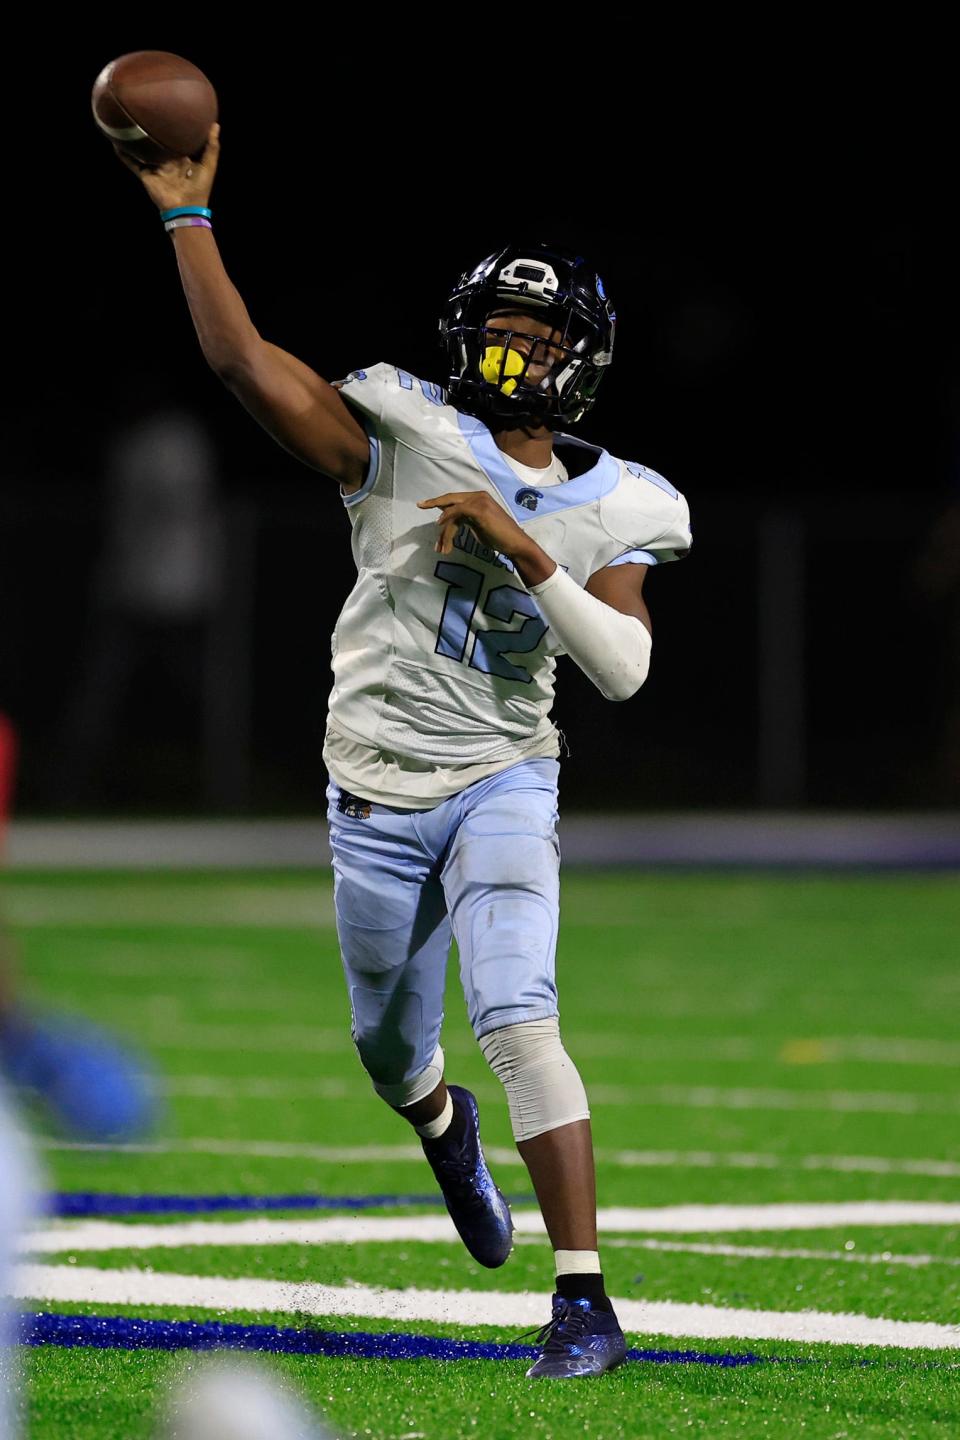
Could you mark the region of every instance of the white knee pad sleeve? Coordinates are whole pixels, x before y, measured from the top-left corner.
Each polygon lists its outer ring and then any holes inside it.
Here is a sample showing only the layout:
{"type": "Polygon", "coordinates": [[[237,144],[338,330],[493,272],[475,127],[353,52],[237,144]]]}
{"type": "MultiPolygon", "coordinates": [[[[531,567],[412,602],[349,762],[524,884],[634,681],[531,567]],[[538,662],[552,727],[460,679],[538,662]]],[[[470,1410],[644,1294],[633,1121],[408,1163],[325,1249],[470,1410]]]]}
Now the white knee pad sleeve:
{"type": "Polygon", "coordinates": [[[565,1051],[560,1037],[558,1017],[510,1025],[484,1035],[479,1042],[486,1059],[506,1090],[514,1139],[522,1141],[575,1121],[589,1118],[589,1109],[585,1090],[577,1069],[565,1051]]]}
{"type": "Polygon", "coordinates": [[[438,1044],[431,1063],[417,1075],[405,1081],[393,1083],[373,1082],[375,1091],[391,1106],[402,1107],[412,1105],[425,1098],[435,1090],[443,1077],[444,1069],[444,1055],[442,1049],[438,1044]]]}

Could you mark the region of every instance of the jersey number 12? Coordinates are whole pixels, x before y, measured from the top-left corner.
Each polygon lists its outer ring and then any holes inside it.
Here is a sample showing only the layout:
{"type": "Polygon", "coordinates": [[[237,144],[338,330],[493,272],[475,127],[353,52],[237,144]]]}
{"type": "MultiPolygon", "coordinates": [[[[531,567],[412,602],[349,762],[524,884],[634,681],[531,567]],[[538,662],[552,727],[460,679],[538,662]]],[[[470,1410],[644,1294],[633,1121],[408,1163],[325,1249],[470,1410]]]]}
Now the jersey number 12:
{"type": "Polygon", "coordinates": [[[547,629],[532,597],[510,584],[499,585],[489,591],[482,609],[484,615],[509,625],[519,614],[523,622],[511,629],[472,629],[472,623],[485,581],[484,575],[471,567],[453,562],[439,561],[433,573],[448,585],[435,647],[436,653],[463,663],[470,647],[469,666],[483,672],[523,683],[533,680],[529,670],[506,659],[506,654],[528,654],[537,648],[547,629]]]}

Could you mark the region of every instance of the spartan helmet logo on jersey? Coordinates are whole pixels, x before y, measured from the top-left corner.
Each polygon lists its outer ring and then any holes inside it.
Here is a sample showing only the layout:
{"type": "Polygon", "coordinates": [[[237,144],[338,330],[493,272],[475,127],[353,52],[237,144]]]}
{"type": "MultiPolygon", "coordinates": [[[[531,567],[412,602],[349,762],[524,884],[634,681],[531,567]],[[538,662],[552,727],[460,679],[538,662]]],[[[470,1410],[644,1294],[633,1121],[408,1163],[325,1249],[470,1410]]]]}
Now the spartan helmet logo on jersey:
{"type": "Polygon", "coordinates": [[[506,246],[463,275],[450,296],[439,325],[449,362],[449,391],[456,407],[481,417],[516,423],[541,423],[555,428],[580,421],[591,407],[605,370],[612,360],[615,314],[599,276],[582,257],[554,245],[506,246]],[[551,336],[526,332],[519,321],[513,328],[486,328],[490,318],[525,314],[554,327],[551,336]]]}

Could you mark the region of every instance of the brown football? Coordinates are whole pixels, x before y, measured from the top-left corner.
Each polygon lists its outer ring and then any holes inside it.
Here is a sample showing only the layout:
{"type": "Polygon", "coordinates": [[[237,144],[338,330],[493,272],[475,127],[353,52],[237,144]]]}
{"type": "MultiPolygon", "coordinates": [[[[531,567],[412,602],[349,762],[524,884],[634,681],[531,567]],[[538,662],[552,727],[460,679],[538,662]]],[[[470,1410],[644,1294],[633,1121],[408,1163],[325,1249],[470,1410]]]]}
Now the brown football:
{"type": "Polygon", "coordinates": [[[136,160],[151,167],[173,158],[199,155],[205,145],[210,126],[217,118],[218,108],[215,90],[201,70],[184,58],[165,51],[137,51],[121,56],[105,66],[95,81],[92,94],[93,116],[100,130],[136,160]]]}

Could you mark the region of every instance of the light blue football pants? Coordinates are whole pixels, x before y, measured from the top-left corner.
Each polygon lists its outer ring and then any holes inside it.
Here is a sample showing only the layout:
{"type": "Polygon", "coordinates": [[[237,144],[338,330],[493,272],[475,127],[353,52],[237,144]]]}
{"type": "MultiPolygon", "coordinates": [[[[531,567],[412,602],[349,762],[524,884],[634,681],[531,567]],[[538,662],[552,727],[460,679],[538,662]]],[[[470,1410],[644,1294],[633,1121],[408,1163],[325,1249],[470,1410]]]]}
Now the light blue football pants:
{"type": "Polygon", "coordinates": [[[432,809],[411,812],[375,804],[349,805],[353,797],[332,782],[328,791],[337,926],[352,1012],[352,1034],[362,1062],[375,1084],[393,1085],[411,1080],[426,1071],[436,1052],[442,1023],[446,965],[452,934],[458,945],[462,983],[470,1022],[478,1038],[504,1026],[558,1015],[555,956],[559,906],[559,846],[556,834],[558,763],[551,759],[523,761],[472,785],[432,809]]]}

